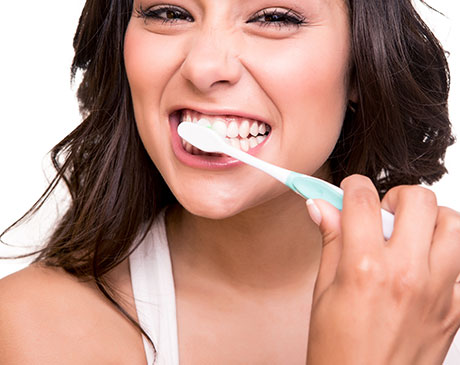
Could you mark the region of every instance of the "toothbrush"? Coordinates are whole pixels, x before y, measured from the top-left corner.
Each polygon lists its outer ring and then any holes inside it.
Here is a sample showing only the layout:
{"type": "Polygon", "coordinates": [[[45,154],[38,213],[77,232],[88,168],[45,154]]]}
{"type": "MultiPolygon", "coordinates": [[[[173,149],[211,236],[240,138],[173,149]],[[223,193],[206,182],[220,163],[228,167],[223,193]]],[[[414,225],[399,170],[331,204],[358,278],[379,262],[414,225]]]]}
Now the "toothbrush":
{"type": "MultiPolygon", "coordinates": [[[[310,176],[291,171],[268,163],[238,149],[226,143],[224,139],[211,128],[188,122],[182,122],[178,127],[178,135],[194,146],[205,152],[212,153],[223,153],[239,160],[264,172],[278,180],[303,197],[313,199],[322,199],[328,202],[341,211],[343,207],[343,190],[323,180],[310,176]]],[[[381,209],[383,233],[384,237],[387,241],[391,236],[394,224],[394,215],[383,209],[381,209]]]]}

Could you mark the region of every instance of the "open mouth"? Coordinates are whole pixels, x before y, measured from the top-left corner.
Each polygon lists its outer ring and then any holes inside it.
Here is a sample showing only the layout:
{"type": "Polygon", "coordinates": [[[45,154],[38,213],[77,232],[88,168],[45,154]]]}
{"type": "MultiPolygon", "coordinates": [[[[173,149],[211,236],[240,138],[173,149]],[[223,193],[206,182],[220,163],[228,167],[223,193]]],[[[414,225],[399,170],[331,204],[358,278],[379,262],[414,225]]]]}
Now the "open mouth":
{"type": "MultiPolygon", "coordinates": [[[[210,128],[217,132],[223,138],[225,138],[226,142],[236,148],[246,152],[264,142],[271,130],[270,126],[263,122],[251,119],[229,115],[206,115],[193,110],[185,109],[179,110],[179,123],[184,122],[196,123],[210,128]]],[[[194,155],[221,156],[221,154],[209,153],[200,150],[181,138],[182,145],[187,152],[194,155]]]]}

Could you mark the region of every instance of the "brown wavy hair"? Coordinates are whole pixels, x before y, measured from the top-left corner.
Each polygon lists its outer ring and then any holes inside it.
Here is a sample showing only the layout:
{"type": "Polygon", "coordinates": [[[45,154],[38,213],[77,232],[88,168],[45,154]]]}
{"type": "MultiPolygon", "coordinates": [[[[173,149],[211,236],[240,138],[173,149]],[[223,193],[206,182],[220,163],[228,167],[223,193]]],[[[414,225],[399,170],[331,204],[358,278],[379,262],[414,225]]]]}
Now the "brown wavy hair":
{"type": "MultiPolygon", "coordinates": [[[[58,222],[53,233],[34,261],[61,268],[82,280],[93,280],[102,293],[148,338],[140,326],[118,303],[116,293],[105,280],[105,275],[130,255],[151,226],[159,211],[176,200],[147,154],[137,132],[129,86],[123,60],[124,35],[133,10],[133,0],[87,0],[80,18],[73,44],[75,53],[71,69],[72,80],[80,70],[83,77],[77,93],[83,120],[79,126],[51,150],[51,159],[57,174],[43,195],[25,215],[5,231],[3,235],[40,208],[61,181],[67,186],[71,200],[70,206],[58,222]]],[[[382,196],[393,186],[404,184],[434,183],[445,173],[444,159],[446,148],[454,142],[448,115],[449,69],[443,48],[408,0],[348,0],[351,29],[351,82],[357,91],[358,99],[347,111],[339,140],[329,160],[333,181],[336,185],[346,176],[357,173],[369,176],[382,196]]]]}

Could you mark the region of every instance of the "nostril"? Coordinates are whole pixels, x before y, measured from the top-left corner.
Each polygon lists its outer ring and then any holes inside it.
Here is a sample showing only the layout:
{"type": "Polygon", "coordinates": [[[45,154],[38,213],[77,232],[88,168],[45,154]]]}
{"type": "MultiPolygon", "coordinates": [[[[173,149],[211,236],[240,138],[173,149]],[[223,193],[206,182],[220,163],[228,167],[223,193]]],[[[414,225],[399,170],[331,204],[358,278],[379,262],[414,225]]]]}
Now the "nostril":
{"type": "Polygon", "coordinates": [[[234,57],[230,57],[226,52],[228,51],[208,50],[191,50],[181,66],[181,75],[193,85],[197,89],[202,92],[207,92],[218,87],[226,85],[232,85],[236,83],[240,80],[242,72],[242,64],[234,57]]]}
{"type": "Polygon", "coordinates": [[[225,84],[229,84],[231,83],[227,80],[220,80],[215,82],[213,83],[215,84],[211,85],[211,87],[224,84],[225,86],[225,84]]]}

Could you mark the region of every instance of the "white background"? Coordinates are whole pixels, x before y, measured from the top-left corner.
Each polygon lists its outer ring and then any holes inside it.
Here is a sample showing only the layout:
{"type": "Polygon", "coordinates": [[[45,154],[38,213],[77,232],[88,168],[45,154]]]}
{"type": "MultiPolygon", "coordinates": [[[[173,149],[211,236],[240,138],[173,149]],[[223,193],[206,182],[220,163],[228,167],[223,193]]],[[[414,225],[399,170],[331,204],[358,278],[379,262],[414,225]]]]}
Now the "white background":
{"type": "MultiPolygon", "coordinates": [[[[75,89],[70,87],[69,71],[73,55],[72,40],[84,0],[49,0],[45,1],[23,0],[19,1],[3,1],[0,16],[0,43],[1,47],[0,68],[0,172],[0,231],[5,228],[24,213],[42,193],[47,185],[44,172],[48,165],[47,153],[52,147],[77,126],[80,120],[77,103],[74,95],[75,89]]],[[[451,117],[456,133],[460,130],[460,25],[460,13],[457,0],[435,0],[430,3],[448,16],[446,18],[422,8],[423,14],[450,54],[449,60],[452,74],[452,88],[450,100],[451,117]]],[[[458,191],[460,179],[460,144],[449,149],[446,162],[450,174],[433,187],[441,204],[460,210],[460,195],[458,191]]],[[[33,222],[27,225],[26,232],[31,238],[29,242],[36,243],[40,233],[47,230],[47,223],[52,222],[53,208],[51,213],[41,217],[39,226],[33,222]]],[[[23,266],[24,262],[0,261],[0,277],[23,266]]],[[[0,247],[0,255],[22,252],[16,249],[12,250],[0,247]]],[[[16,242],[26,242],[21,237],[16,242]]]]}

